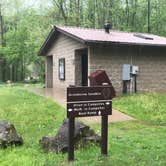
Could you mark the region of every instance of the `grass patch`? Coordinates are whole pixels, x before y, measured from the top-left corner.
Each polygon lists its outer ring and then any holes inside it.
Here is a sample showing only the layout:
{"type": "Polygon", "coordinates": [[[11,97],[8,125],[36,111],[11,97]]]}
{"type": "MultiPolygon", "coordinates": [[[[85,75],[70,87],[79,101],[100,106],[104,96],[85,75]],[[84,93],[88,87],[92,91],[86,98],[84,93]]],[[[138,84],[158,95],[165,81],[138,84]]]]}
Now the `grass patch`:
{"type": "Polygon", "coordinates": [[[151,93],[147,93],[145,94],[135,94],[122,97],[118,98],[114,100],[113,105],[114,108],[119,110],[136,118],[141,120],[155,124],[162,125],[166,125],[166,94],[151,93]]]}
{"type": "MultiPolygon", "coordinates": [[[[26,91],[21,87],[0,87],[0,119],[6,119],[15,125],[17,130],[23,137],[24,141],[24,145],[20,147],[11,147],[4,150],[0,150],[0,165],[3,166],[68,166],[66,165],[78,166],[118,166],[166,166],[166,149],[165,151],[166,144],[165,137],[166,139],[166,127],[157,125],[148,124],[143,124],[138,121],[134,122],[127,122],[111,124],[109,126],[109,154],[107,158],[100,155],[100,148],[96,146],[92,146],[76,150],[75,153],[75,162],[69,164],[67,161],[67,154],[62,154],[44,153],[38,142],[41,137],[45,135],[55,135],[66,115],[65,110],[50,99],[45,99],[44,97],[38,96],[26,91]]],[[[115,106],[118,106],[118,100],[123,111],[123,101],[127,99],[123,97],[115,100],[115,106]]],[[[92,125],[91,127],[100,134],[100,124],[96,125],[92,125]]],[[[136,110],[132,115],[138,117],[136,110]]],[[[152,118],[149,116],[148,122],[152,118]]],[[[133,98],[129,96],[126,98],[133,98]]],[[[144,117],[143,120],[147,120],[144,117]]],[[[126,108],[124,103],[124,108],[126,108]]],[[[135,109],[139,109],[135,107],[135,109]]]]}
{"type": "MultiPolygon", "coordinates": [[[[4,119],[14,124],[19,134],[23,135],[24,142],[24,146],[16,148],[9,148],[5,150],[1,150],[0,153],[1,158],[0,159],[0,165],[15,165],[19,166],[24,165],[39,165],[36,163],[45,163],[49,158],[53,158],[56,156],[52,154],[45,155],[40,148],[38,142],[44,135],[55,135],[61,124],[65,116],[65,112],[63,108],[56,104],[52,101],[28,92],[18,87],[8,87],[2,88],[1,86],[0,91],[0,119],[4,119]]],[[[64,156],[56,155],[59,157],[56,159],[61,161],[64,156]]]]}

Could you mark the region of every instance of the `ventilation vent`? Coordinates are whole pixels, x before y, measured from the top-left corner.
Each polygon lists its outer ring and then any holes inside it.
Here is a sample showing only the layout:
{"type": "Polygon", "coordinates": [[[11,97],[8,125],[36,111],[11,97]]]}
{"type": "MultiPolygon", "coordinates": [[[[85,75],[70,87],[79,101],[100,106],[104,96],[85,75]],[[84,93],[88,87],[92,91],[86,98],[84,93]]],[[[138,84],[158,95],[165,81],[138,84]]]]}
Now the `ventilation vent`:
{"type": "Polygon", "coordinates": [[[134,34],[135,37],[141,38],[147,40],[153,40],[153,38],[148,36],[146,36],[142,34],[134,34]]]}
{"type": "Polygon", "coordinates": [[[110,23],[106,23],[104,26],[105,31],[106,33],[110,33],[110,29],[112,29],[112,24],[110,23]]]}

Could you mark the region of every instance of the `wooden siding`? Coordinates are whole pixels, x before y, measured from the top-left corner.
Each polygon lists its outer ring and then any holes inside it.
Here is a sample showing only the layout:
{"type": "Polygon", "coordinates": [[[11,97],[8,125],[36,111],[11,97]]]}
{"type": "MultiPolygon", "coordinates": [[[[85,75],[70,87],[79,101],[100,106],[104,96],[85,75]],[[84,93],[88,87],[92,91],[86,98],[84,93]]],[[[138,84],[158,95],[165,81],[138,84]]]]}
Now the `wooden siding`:
{"type": "Polygon", "coordinates": [[[76,80],[75,75],[76,70],[75,67],[75,50],[78,49],[85,48],[86,46],[62,34],[60,34],[56,40],[56,41],[50,49],[47,55],[53,55],[53,87],[57,87],[65,89],[67,86],[71,85],[75,85],[76,80]],[[65,80],[59,80],[58,72],[58,68],[59,64],[58,63],[60,58],[65,58],[65,66],[66,70],[65,75],[65,80]]]}

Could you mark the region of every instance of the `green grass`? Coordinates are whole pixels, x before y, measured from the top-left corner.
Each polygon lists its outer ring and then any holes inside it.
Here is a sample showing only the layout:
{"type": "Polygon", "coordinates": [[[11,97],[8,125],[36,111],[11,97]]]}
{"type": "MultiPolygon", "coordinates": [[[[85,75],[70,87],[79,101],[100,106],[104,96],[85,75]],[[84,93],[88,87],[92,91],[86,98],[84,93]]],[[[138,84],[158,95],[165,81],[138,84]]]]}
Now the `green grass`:
{"type": "Polygon", "coordinates": [[[125,96],[114,100],[113,105],[113,107],[136,118],[140,120],[160,125],[166,125],[166,94],[152,93],[148,93],[144,94],[137,94],[125,96]]]}
{"type": "MultiPolygon", "coordinates": [[[[128,166],[166,166],[166,135],[165,114],[166,116],[165,101],[166,95],[153,94],[137,95],[124,97],[114,100],[114,107],[134,116],[140,119],[141,121],[126,122],[110,124],[109,127],[109,145],[108,143],[109,154],[107,158],[100,155],[100,148],[95,145],[79,149],[75,151],[75,161],[70,164],[67,161],[67,154],[62,154],[44,153],[38,142],[41,137],[45,135],[55,135],[66,115],[65,110],[49,99],[45,99],[44,97],[38,96],[28,92],[21,87],[8,87],[0,86],[0,119],[5,119],[14,124],[17,130],[23,137],[24,141],[24,145],[20,147],[10,147],[6,149],[0,150],[0,166],[65,166],[69,165],[76,166],[128,166]],[[160,102],[160,107],[157,107],[161,113],[160,122],[158,122],[158,118],[156,118],[154,112],[152,116],[148,110],[146,113],[146,104],[147,100],[151,107],[150,111],[154,107],[152,103],[160,102]],[[143,116],[144,112],[149,115],[143,116]],[[139,112],[143,110],[143,114],[139,112]],[[141,109],[137,108],[141,106],[141,109]],[[152,123],[146,123],[148,122],[154,122],[152,123]]],[[[96,132],[100,134],[100,124],[91,126],[96,132]]]]}

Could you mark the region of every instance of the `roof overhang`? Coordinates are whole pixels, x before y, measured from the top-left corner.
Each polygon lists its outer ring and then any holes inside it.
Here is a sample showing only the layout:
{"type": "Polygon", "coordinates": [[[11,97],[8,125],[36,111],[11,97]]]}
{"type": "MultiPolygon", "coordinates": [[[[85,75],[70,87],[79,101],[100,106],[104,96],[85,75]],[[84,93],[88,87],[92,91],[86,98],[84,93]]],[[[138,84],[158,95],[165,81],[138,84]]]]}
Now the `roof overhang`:
{"type": "Polygon", "coordinates": [[[150,43],[145,43],[129,42],[123,42],[107,41],[91,40],[87,40],[83,39],[80,37],[70,33],[64,30],[63,29],[56,26],[54,26],[48,36],[43,44],[40,49],[38,53],[39,56],[43,56],[46,55],[49,50],[60,33],[64,34],[65,35],[78,41],[79,42],[84,44],[88,46],[106,46],[110,45],[127,46],[145,46],[158,47],[162,47],[166,48],[166,44],[150,43]]]}
{"type": "Polygon", "coordinates": [[[56,38],[58,34],[58,32],[54,29],[56,28],[52,28],[51,32],[50,32],[45,41],[41,47],[38,53],[39,56],[42,56],[46,54],[49,49],[56,38]]]}
{"type": "Polygon", "coordinates": [[[142,43],[138,43],[124,42],[120,42],[106,41],[98,41],[92,40],[94,41],[88,40],[84,42],[86,43],[85,44],[89,46],[95,46],[93,45],[100,46],[98,45],[105,46],[112,45],[116,45],[123,46],[121,45],[126,46],[145,46],[158,47],[162,47],[166,48],[166,43],[165,45],[163,44],[156,44],[142,43]]]}
{"type": "Polygon", "coordinates": [[[55,26],[54,26],[51,31],[47,37],[45,41],[41,47],[38,53],[39,56],[43,56],[46,55],[46,54],[51,46],[52,46],[53,43],[56,39],[59,33],[65,34],[65,35],[70,37],[84,44],[86,43],[86,41],[80,38],[65,31],[55,26]]]}

